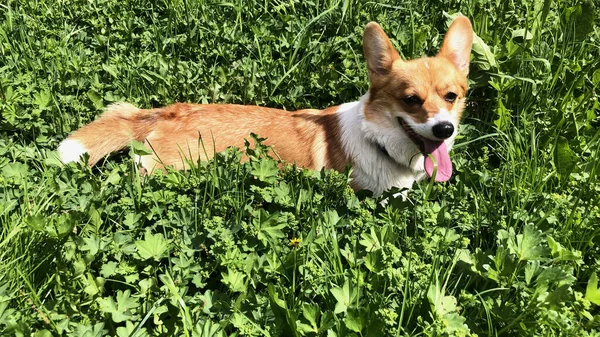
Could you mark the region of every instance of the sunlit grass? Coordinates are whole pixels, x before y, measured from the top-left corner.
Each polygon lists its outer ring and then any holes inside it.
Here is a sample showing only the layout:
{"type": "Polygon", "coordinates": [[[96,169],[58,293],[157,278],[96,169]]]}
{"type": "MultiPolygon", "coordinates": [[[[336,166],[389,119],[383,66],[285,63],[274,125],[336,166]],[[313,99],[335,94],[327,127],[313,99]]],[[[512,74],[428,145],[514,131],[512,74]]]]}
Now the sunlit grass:
{"type": "Polygon", "coordinates": [[[591,3],[432,2],[284,1],[102,1],[87,2],[9,1],[0,8],[0,335],[144,336],[151,335],[224,336],[245,334],[250,336],[495,335],[593,335],[598,325],[598,290],[591,281],[597,268],[600,213],[598,86],[600,82],[598,21],[591,3]],[[389,198],[386,206],[361,192],[355,195],[348,186],[348,173],[300,171],[290,166],[280,171],[263,147],[243,149],[251,160],[240,164],[241,153],[229,150],[209,162],[196,163],[187,171],[141,176],[127,150],[94,168],[73,164],[62,167],[51,151],[72,130],[94,119],[108,103],[125,100],[146,108],[176,102],[257,104],[288,109],[319,108],[357,100],[368,88],[361,43],[362,28],[369,21],[378,21],[405,58],[435,54],[451,14],[459,11],[470,17],[477,35],[470,72],[471,90],[462,133],[452,154],[456,173],[449,184],[419,183],[405,200],[389,198]]]}

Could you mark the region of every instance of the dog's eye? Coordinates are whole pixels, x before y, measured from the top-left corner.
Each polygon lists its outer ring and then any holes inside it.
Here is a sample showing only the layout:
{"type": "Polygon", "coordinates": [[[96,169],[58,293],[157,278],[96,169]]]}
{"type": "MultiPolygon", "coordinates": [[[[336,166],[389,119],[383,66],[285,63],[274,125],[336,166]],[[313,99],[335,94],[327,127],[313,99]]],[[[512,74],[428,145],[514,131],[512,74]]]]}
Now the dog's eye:
{"type": "Polygon", "coordinates": [[[444,97],[445,101],[452,103],[454,103],[457,98],[457,94],[453,92],[448,92],[444,97]]]}
{"type": "Polygon", "coordinates": [[[410,95],[411,96],[406,96],[403,100],[404,103],[410,106],[415,106],[422,105],[423,103],[423,102],[418,96],[410,95]]]}

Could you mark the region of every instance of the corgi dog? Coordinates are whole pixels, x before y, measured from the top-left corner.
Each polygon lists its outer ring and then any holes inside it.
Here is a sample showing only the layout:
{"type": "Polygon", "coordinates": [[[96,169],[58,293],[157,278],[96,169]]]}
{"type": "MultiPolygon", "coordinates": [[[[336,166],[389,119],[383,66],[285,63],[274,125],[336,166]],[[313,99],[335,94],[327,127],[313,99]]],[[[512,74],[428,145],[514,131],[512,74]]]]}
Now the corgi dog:
{"type": "Polygon", "coordinates": [[[200,136],[205,149],[222,151],[231,146],[243,147],[244,141],[252,132],[264,138],[281,160],[314,170],[327,169],[344,170],[347,164],[352,166],[352,187],[356,190],[367,189],[378,195],[392,187],[411,188],[414,182],[429,176],[440,182],[448,180],[452,173],[452,164],[448,153],[457,134],[459,122],[464,109],[473,33],[470,21],[465,16],[460,16],[450,25],[437,56],[403,61],[378,23],[370,22],[364,30],[363,45],[370,85],[368,92],[357,101],[319,110],[309,109],[292,112],[264,107],[227,104],[190,104],[178,103],[157,109],[140,109],[128,103],[113,104],[96,120],[76,131],[58,146],[59,157],[65,163],[79,160],[81,155],[87,152],[89,156],[88,164],[92,165],[110,153],[126,147],[134,140],[142,142],[153,151],[153,155],[137,157],[139,164],[149,172],[160,167],[171,166],[185,170],[186,160],[210,159],[213,154],[206,154],[199,140],[200,136]]]}

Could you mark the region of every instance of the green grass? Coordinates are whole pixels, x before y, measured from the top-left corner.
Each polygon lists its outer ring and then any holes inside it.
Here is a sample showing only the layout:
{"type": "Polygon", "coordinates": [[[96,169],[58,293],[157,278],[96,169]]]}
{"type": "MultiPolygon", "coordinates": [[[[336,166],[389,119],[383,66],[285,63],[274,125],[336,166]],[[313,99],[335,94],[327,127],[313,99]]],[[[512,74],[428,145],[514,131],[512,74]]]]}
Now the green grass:
{"type": "Polygon", "coordinates": [[[599,86],[600,82],[600,27],[592,1],[495,2],[491,1],[413,2],[314,1],[253,1],[213,2],[180,0],[150,1],[38,1],[5,1],[0,11],[0,335],[138,336],[153,335],[214,336],[421,336],[428,335],[593,336],[600,334],[600,294],[597,277],[600,261],[600,130],[599,86]],[[391,200],[386,207],[364,193],[355,194],[348,186],[348,172],[309,172],[287,167],[280,171],[263,146],[243,149],[251,160],[240,164],[241,153],[232,149],[185,172],[170,171],[163,175],[140,176],[129,152],[114,156],[93,169],[78,165],[59,166],[52,150],[74,129],[94,119],[109,103],[125,100],[146,108],[178,101],[255,104],[290,109],[319,108],[356,100],[369,88],[361,45],[362,29],[368,21],[379,21],[404,58],[435,54],[450,20],[444,13],[465,13],[472,21],[476,34],[470,77],[469,104],[461,133],[452,155],[456,173],[449,184],[419,183],[404,200],[391,200]]]}

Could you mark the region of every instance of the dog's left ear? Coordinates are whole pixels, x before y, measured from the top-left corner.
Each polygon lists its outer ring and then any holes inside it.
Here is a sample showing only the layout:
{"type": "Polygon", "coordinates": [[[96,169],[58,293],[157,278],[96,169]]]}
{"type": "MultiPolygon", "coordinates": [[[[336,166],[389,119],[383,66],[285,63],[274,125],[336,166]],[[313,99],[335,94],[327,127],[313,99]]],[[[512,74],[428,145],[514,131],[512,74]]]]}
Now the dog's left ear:
{"type": "Polygon", "coordinates": [[[459,16],[451,24],[445,37],[439,52],[437,56],[442,56],[447,58],[452,61],[457,68],[466,76],[469,71],[469,66],[471,50],[473,38],[473,31],[472,26],[468,18],[464,16],[459,16]]]}

